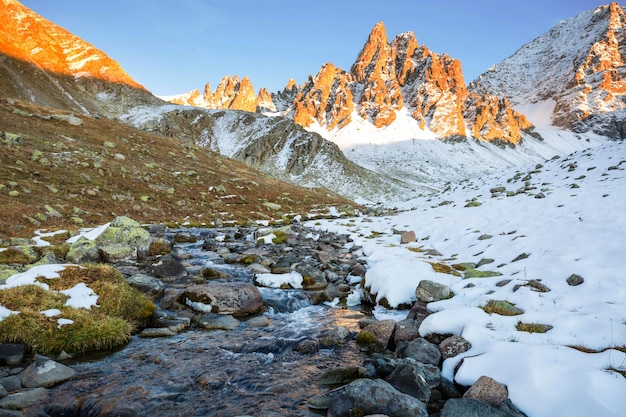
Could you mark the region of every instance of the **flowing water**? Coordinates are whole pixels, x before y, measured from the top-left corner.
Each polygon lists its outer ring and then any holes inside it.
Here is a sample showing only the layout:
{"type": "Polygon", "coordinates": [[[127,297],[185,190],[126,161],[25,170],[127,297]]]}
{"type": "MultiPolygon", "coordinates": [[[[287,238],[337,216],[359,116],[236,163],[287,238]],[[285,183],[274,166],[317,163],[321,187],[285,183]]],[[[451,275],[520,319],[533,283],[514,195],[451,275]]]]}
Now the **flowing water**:
{"type": "MultiPolygon", "coordinates": [[[[29,415],[46,416],[242,416],[316,416],[306,405],[307,399],[328,389],[315,383],[315,379],[324,371],[334,367],[360,365],[363,359],[352,337],[345,345],[322,348],[312,353],[301,353],[294,349],[306,341],[318,341],[325,331],[342,326],[353,332],[358,332],[358,321],[365,316],[360,311],[312,305],[303,291],[261,288],[270,324],[264,327],[254,327],[245,322],[232,331],[189,330],[168,338],[145,339],[134,336],[129,344],[122,349],[102,358],[77,362],[71,365],[78,373],[73,380],[51,389],[48,401],[32,410],[29,415]]],[[[213,252],[202,251],[199,244],[189,244],[184,247],[192,255],[191,266],[211,265],[227,270],[237,279],[252,279],[242,267],[220,264],[213,252]]]]}

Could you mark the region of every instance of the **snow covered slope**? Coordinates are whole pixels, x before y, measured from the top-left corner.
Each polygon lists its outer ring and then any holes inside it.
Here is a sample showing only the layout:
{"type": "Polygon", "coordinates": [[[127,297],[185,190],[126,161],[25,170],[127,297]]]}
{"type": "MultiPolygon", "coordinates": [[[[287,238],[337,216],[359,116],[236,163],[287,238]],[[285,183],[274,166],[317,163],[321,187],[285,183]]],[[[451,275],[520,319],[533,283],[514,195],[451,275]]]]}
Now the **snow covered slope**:
{"type": "MultiPolygon", "coordinates": [[[[626,314],[623,258],[626,244],[626,143],[612,142],[597,147],[489,176],[461,183],[444,192],[404,203],[404,211],[395,216],[357,219],[350,225],[341,220],[321,222],[320,228],[351,234],[357,245],[362,245],[369,263],[365,284],[379,301],[384,296],[392,307],[415,301],[415,288],[421,280],[427,279],[449,286],[454,294],[450,299],[429,303],[428,308],[436,312],[422,323],[419,333],[457,334],[472,342],[471,350],[444,363],[444,375],[468,387],[484,374],[507,386],[511,400],[530,417],[551,417],[557,415],[619,417],[626,408],[626,379],[616,371],[626,371],[626,314]],[[518,316],[506,316],[487,312],[482,308],[491,300],[507,301],[523,311],[518,316]],[[394,230],[414,230],[419,241],[403,246],[394,230]],[[457,268],[457,275],[436,272],[430,263],[437,263],[457,268]],[[523,325],[551,325],[546,333],[523,331],[523,325]]],[[[406,311],[393,314],[396,319],[405,318],[406,311]]],[[[379,306],[376,311],[381,315],[386,312],[379,306]]]]}

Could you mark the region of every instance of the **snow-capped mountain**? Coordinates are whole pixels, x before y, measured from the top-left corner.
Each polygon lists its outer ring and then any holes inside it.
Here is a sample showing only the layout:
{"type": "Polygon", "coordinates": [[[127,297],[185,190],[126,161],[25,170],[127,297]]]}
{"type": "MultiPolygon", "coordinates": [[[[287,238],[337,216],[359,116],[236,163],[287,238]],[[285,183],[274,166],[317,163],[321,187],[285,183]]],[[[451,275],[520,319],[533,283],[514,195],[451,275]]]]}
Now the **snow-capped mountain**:
{"type": "Polygon", "coordinates": [[[263,89],[255,97],[248,78],[225,77],[213,94],[208,83],[202,96],[197,90],[177,96],[164,98],[172,102],[216,109],[234,108],[247,111],[253,108],[268,114],[287,116],[306,128],[322,127],[321,134],[332,139],[332,132],[364,119],[378,129],[390,126],[399,119],[407,116],[415,120],[424,137],[434,136],[441,139],[454,139],[470,137],[482,140],[513,144],[519,143],[523,132],[532,130],[532,124],[521,114],[513,110],[506,99],[468,91],[463,76],[460,62],[446,54],[440,55],[419,44],[412,32],[402,33],[389,42],[384,24],[380,21],[373,29],[349,72],[330,63],[324,64],[317,74],[298,87],[292,80],[282,92],[270,95],[263,89]]]}
{"type": "Polygon", "coordinates": [[[535,125],[551,124],[577,132],[593,132],[612,138],[626,138],[626,10],[617,3],[611,3],[562,21],[550,31],[522,47],[510,57],[491,68],[470,85],[470,90],[482,93],[489,93],[507,97],[515,108],[525,113],[535,125]]]}

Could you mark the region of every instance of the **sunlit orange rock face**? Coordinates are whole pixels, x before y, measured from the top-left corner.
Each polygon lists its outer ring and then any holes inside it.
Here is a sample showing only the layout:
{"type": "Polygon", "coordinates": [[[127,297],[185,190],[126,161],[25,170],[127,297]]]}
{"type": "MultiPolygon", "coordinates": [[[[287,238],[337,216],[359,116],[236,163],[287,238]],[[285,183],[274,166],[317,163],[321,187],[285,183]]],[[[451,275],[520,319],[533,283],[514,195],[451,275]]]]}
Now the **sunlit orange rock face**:
{"type": "Polygon", "coordinates": [[[244,77],[241,81],[238,76],[227,76],[219,83],[215,91],[211,94],[208,84],[204,94],[204,100],[212,104],[211,108],[222,109],[242,110],[252,112],[256,111],[257,103],[257,98],[253,87],[248,77],[244,77]]]}
{"type": "MultiPolygon", "coordinates": [[[[354,104],[352,93],[348,86],[350,75],[344,71],[335,67],[332,63],[326,63],[315,77],[310,77],[308,81],[303,85],[294,101],[293,118],[295,122],[305,127],[309,127],[314,121],[331,130],[337,127],[341,128],[350,122],[354,104]]],[[[286,90],[295,88],[293,86],[287,86],[286,90]]]]}
{"type": "Polygon", "coordinates": [[[606,28],[597,41],[592,44],[586,56],[576,65],[574,78],[568,86],[572,93],[559,100],[560,105],[555,113],[554,121],[559,125],[570,128],[574,127],[577,121],[587,119],[592,108],[597,108],[604,112],[624,108],[626,89],[626,15],[619,3],[612,3],[607,7],[598,9],[594,17],[599,21],[606,22],[606,28]]]}
{"type": "Polygon", "coordinates": [[[43,70],[78,78],[83,77],[94,77],[112,83],[119,83],[138,88],[144,89],[126,73],[117,62],[110,58],[103,52],[64,29],[38,15],[15,0],[0,0],[0,52],[9,56],[35,65],[43,70]]]}
{"type": "Polygon", "coordinates": [[[466,137],[470,135],[483,140],[496,140],[514,144],[520,141],[522,130],[532,127],[524,116],[512,110],[507,101],[491,96],[469,95],[463,76],[461,63],[445,54],[441,55],[432,52],[425,46],[420,46],[412,32],[399,35],[389,43],[384,25],[381,21],[373,29],[350,71],[346,73],[329,63],[323,66],[316,76],[311,78],[298,90],[298,94],[291,104],[295,122],[307,127],[315,121],[329,130],[343,127],[352,121],[351,116],[354,110],[361,117],[379,128],[391,125],[396,120],[398,111],[405,107],[422,128],[428,128],[442,138],[466,137]]]}

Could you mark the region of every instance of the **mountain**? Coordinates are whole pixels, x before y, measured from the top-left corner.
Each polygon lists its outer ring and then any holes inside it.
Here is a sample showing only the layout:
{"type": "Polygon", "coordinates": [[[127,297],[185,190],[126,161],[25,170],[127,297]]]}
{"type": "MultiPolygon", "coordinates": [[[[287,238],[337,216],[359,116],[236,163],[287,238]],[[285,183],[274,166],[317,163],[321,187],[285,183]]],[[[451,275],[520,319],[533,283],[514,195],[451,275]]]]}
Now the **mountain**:
{"type": "Polygon", "coordinates": [[[611,3],[562,21],[548,32],[522,47],[510,57],[493,67],[470,84],[471,91],[494,94],[508,98],[515,108],[525,112],[535,124],[550,124],[579,133],[591,132],[612,138],[626,138],[626,10],[617,3],[611,3]]]}
{"type": "MultiPolygon", "coordinates": [[[[389,42],[384,24],[380,21],[373,29],[349,72],[328,63],[298,88],[292,80],[282,92],[268,96],[267,90],[261,90],[256,100],[256,109],[267,113],[286,115],[307,129],[317,125],[328,132],[343,128],[360,119],[370,122],[376,129],[390,126],[406,113],[418,123],[420,129],[441,139],[455,139],[473,137],[482,140],[515,145],[521,141],[523,132],[532,132],[532,124],[522,115],[511,108],[507,99],[468,91],[462,73],[461,63],[445,54],[440,55],[431,51],[425,46],[420,46],[412,32],[399,35],[389,42]]],[[[212,96],[208,84],[202,97],[196,92],[169,98],[170,101],[210,108],[232,108],[233,95],[245,95],[244,102],[251,103],[255,101],[249,90],[237,85],[238,78],[224,77],[220,85],[234,85],[225,96],[226,100],[214,100],[215,93],[224,98],[220,87],[212,96]]]]}
{"type": "Polygon", "coordinates": [[[339,148],[315,133],[306,131],[291,120],[239,112],[232,109],[255,111],[259,100],[271,108],[271,98],[268,93],[257,98],[249,78],[230,77],[223,80],[212,93],[208,84],[202,97],[198,91],[191,94],[181,104],[197,104],[203,101],[227,110],[217,113],[201,111],[197,108],[167,105],[136,82],[117,63],[95,47],[28,9],[15,0],[1,0],[0,20],[7,23],[0,26],[0,96],[83,115],[102,116],[156,132],[181,141],[196,143],[248,164],[282,179],[310,187],[329,187],[353,197],[367,195],[370,199],[407,193],[411,187],[396,179],[388,178],[365,169],[346,159],[339,148]]]}
{"type": "Polygon", "coordinates": [[[55,108],[88,114],[114,116],[122,111],[139,103],[155,103],[160,102],[126,73],[118,63],[96,48],[73,34],[38,15],[15,0],[0,0],[0,93],[5,96],[55,108]]]}

